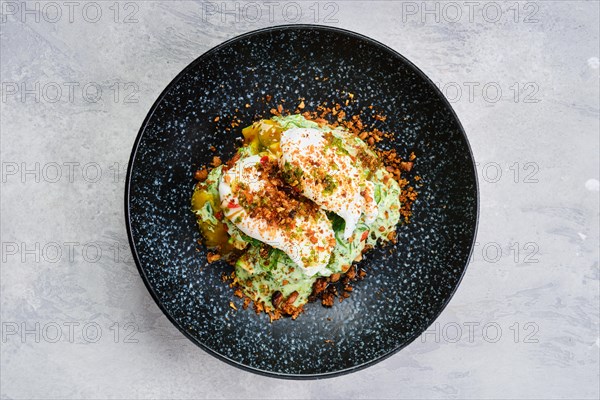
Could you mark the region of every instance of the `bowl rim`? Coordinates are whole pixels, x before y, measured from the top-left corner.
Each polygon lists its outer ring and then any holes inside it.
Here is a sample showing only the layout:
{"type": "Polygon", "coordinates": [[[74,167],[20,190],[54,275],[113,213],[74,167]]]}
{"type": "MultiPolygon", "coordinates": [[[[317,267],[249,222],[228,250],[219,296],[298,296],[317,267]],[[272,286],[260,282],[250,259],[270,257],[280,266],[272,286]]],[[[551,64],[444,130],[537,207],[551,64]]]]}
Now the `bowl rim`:
{"type": "Polygon", "coordinates": [[[316,24],[283,24],[249,31],[231,38],[206,51],[196,58],[175,76],[160,94],[149,110],[138,132],[129,158],[125,182],[124,195],[124,212],[126,229],[131,252],[138,271],[148,291],[159,308],[172,324],[187,338],[207,353],[228,364],[246,371],[269,377],[297,380],[310,380],[336,377],[365,369],[382,361],[399,352],[413,342],[435,322],[446,308],[458,289],[466,273],[475,245],[479,224],[480,202],[479,185],[475,160],[471,145],[461,122],[450,103],[433,81],[420,69],[413,63],[397,51],[386,45],[365,35],[342,28],[316,24]],[[141,141],[148,125],[159,105],[174,86],[192,69],[204,61],[207,57],[237,41],[268,32],[311,29],[345,35],[368,43],[399,59],[410,68],[431,87],[451,113],[466,144],[472,164],[472,170],[475,186],[475,223],[469,251],[460,277],[448,297],[423,331],[413,334],[402,344],[373,359],[360,364],[339,370],[312,374],[298,374],[270,371],[253,367],[232,359],[214,350],[195,338],[180,325],[164,306],[149,281],[140,261],[132,232],[129,199],[130,201],[132,170],[141,141]]]}

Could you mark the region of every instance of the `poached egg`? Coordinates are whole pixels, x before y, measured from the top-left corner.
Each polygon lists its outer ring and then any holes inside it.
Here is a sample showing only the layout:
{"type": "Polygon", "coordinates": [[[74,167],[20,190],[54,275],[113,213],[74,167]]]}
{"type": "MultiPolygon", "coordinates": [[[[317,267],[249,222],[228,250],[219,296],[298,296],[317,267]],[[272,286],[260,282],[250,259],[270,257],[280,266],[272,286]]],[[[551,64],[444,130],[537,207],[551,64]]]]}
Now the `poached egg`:
{"type": "MultiPolygon", "coordinates": [[[[263,198],[266,191],[272,183],[261,175],[259,168],[263,157],[255,155],[239,159],[229,170],[225,171],[221,177],[218,188],[223,214],[239,229],[248,236],[285,252],[303,271],[308,276],[312,276],[324,269],[329,262],[331,254],[335,245],[335,238],[331,223],[323,210],[315,208],[313,213],[298,213],[294,210],[276,210],[292,216],[294,228],[278,226],[275,221],[251,213],[250,205],[239,201],[247,196],[259,199],[263,198]]],[[[266,204],[265,207],[279,207],[278,204],[266,204]]]]}
{"type": "Polygon", "coordinates": [[[299,188],[302,194],[313,201],[324,209],[335,213],[345,220],[345,227],[343,236],[346,240],[351,237],[361,216],[365,214],[365,223],[370,224],[375,220],[378,214],[378,210],[374,194],[375,189],[373,184],[365,179],[356,166],[357,162],[343,147],[340,139],[335,137],[331,132],[327,133],[314,128],[293,128],[282,132],[280,144],[282,155],[279,160],[280,168],[287,173],[288,183],[299,188]]]}

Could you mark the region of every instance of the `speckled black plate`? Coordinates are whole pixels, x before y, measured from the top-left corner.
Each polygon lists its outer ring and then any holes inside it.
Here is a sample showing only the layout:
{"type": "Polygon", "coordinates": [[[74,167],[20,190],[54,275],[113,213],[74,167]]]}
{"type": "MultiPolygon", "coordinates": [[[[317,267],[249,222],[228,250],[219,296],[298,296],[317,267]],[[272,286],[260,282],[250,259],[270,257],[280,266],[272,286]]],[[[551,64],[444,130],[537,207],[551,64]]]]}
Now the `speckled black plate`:
{"type": "Polygon", "coordinates": [[[443,310],[458,286],[467,265],[476,232],[478,205],[476,174],[472,155],[464,131],[450,106],[430,80],[399,53],[371,39],[345,30],[319,26],[293,25],[259,30],[231,39],[197,58],[170,83],[150,110],[135,141],[126,182],[125,213],[132,252],[144,282],[161,309],[188,338],[213,355],[232,364],[258,373],[291,378],[319,378],[355,371],[392,355],[420,335],[443,310]],[[266,316],[241,309],[239,300],[219,277],[231,267],[219,263],[206,265],[205,249],[197,251],[199,234],[189,205],[193,186],[192,172],[217,154],[228,160],[234,153],[241,131],[225,132],[223,123],[233,114],[240,116],[240,128],[269,113],[269,109],[282,98],[292,103],[302,96],[308,110],[325,101],[345,99],[345,91],[355,94],[350,113],[368,112],[371,103],[388,118],[377,122],[380,129],[397,133],[395,140],[385,143],[406,157],[413,150],[418,157],[412,173],[420,175],[423,183],[411,223],[399,228],[399,240],[392,255],[389,248],[370,251],[360,265],[368,271],[366,279],[356,284],[352,297],[327,309],[313,302],[297,320],[283,319],[270,324],[266,316]],[[274,96],[271,105],[259,100],[267,94],[274,96]],[[238,304],[238,312],[229,307],[230,300],[238,304]],[[208,149],[213,144],[218,148],[216,154],[208,149]],[[213,122],[216,115],[222,115],[220,122],[213,122]]]}

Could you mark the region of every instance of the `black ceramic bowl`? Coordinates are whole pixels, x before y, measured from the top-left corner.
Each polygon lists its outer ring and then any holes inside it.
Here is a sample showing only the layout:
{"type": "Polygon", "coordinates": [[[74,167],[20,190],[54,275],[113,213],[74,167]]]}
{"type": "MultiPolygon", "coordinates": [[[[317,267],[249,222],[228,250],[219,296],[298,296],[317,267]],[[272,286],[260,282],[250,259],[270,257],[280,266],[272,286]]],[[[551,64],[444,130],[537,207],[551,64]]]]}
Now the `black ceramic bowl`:
{"type": "Polygon", "coordinates": [[[473,158],[464,131],[448,102],[425,75],[397,52],[371,39],[352,32],[320,26],[293,25],[276,27],[252,32],[227,41],[197,58],[170,83],[150,110],[137,136],[128,168],[125,198],[125,214],[132,253],[146,286],[163,312],[187,337],[206,351],[236,366],[256,372],[285,378],[320,378],[354,371],[372,364],[400,350],[425,331],[446,306],[463,276],[474,242],[478,212],[477,184],[473,158]],[[229,302],[241,303],[219,276],[232,268],[223,263],[207,265],[205,250],[195,242],[200,237],[190,206],[194,170],[219,155],[225,160],[233,155],[243,128],[264,115],[281,99],[292,101],[302,97],[308,110],[323,102],[343,99],[346,91],[355,94],[349,113],[368,112],[371,104],[388,118],[377,122],[380,129],[397,133],[395,140],[384,143],[406,157],[413,150],[418,157],[413,172],[423,178],[411,223],[398,228],[399,240],[391,254],[388,248],[371,251],[360,264],[369,274],[356,285],[350,298],[329,308],[311,302],[297,320],[283,319],[270,324],[267,316],[230,308],[229,302]],[[235,113],[241,119],[240,128],[227,132],[223,121],[235,113]],[[274,96],[271,104],[260,101],[266,94],[274,96]],[[213,122],[216,115],[224,116],[220,122],[213,122]]]}

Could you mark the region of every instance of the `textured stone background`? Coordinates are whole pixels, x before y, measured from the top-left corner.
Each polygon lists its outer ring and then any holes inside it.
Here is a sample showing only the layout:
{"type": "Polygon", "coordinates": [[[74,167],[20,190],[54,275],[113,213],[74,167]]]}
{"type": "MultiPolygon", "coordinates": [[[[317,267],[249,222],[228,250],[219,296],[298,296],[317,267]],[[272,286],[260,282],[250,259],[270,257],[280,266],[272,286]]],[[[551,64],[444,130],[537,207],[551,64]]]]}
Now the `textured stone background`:
{"type": "Polygon", "coordinates": [[[0,395],[5,399],[202,398],[246,399],[250,398],[599,398],[599,356],[598,173],[599,131],[599,3],[594,1],[500,2],[300,2],[258,3],[154,2],[0,2],[1,75],[2,246],[1,309],[2,326],[0,395]],[[147,292],[129,255],[123,217],[124,174],[131,148],[141,122],[159,93],[182,68],[208,49],[240,33],[267,26],[293,22],[318,23],[350,29],[377,39],[404,54],[440,85],[453,104],[469,136],[479,168],[481,215],[477,248],[462,285],[444,313],[426,334],[395,356],[361,372],[322,381],[286,381],[256,376],[222,363],[193,345],[167,321],[147,292]]]}

